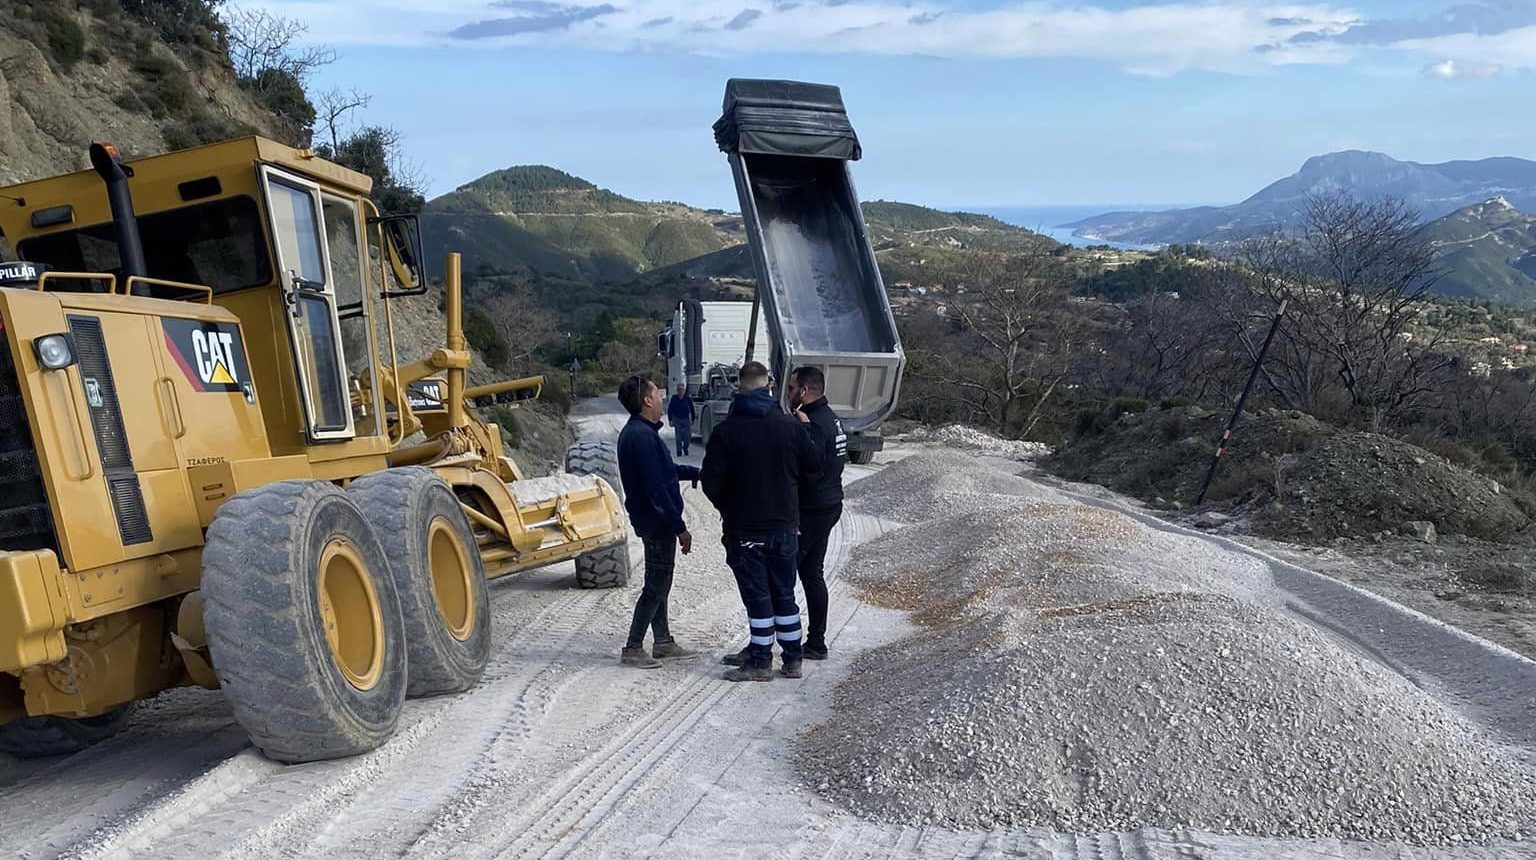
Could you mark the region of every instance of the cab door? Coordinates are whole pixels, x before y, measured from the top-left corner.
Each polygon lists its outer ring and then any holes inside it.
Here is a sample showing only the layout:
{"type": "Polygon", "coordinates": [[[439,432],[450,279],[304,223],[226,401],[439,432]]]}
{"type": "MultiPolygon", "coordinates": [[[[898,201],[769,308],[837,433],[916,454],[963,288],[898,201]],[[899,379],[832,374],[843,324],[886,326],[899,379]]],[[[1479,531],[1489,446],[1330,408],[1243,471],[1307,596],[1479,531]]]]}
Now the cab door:
{"type": "Polygon", "coordinates": [[[290,333],[299,389],[308,424],[308,437],[314,442],[353,438],[355,432],[346,375],[346,365],[336,308],[335,286],[322,216],[321,190],[316,184],[270,166],[262,166],[261,171],[290,333]]]}

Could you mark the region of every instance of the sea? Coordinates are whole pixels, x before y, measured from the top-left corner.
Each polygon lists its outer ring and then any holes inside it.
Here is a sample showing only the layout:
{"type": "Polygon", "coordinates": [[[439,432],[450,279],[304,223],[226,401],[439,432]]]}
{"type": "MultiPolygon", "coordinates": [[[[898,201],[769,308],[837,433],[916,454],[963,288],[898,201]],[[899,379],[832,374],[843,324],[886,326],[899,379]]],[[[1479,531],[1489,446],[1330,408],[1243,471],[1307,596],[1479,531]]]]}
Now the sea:
{"type": "Polygon", "coordinates": [[[1076,246],[1105,245],[1128,250],[1149,250],[1158,247],[1082,238],[1074,235],[1072,229],[1064,225],[1093,216],[1115,211],[1155,211],[1189,207],[1196,204],[1111,204],[1092,205],[1082,204],[1045,206],[965,207],[943,207],[950,211],[962,211],[988,215],[1006,223],[1036,231],[1063,243],[1076,246]]]}

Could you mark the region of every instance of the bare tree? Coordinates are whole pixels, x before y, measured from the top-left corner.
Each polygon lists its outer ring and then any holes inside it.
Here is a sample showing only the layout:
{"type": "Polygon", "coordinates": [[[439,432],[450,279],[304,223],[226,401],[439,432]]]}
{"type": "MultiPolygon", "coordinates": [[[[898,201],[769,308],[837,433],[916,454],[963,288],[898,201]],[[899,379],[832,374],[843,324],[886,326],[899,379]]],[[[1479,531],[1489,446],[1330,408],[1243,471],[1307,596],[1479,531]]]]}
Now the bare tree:
{"type": "Polygon", "coordinates": [[[979,255],[971,270],[965,293],[956,299],[952,309],[963,330],[975,339],[980,350],[961,361],[976,362],[975,368],[963,368],[952,358],[940,358],[948,371],[947,380],[994,404],[993,416],[998,432],[1009,433],[1020,405],[1035,399],[1030,413],[1021,419],[1027,431],[1038,418],[1040,408],[1071,370],[1079,332],[1070,323],[1077,316],[1061,312],[1076,282],[1061,260],[1045,251],[1015,256],[979,255]]]}
{"type": "Polygon", "coordinates": [[[324,130],[329,139],[332,151],[339,150],[347,117],[351,112],[367,107],[371,101],[371,95],[362,92],[355,88],[344,90],[338,87],[332,87],[316,96],[317,125],[324,130]]]}
{"type": "Polygon", "coordinates": [[[1273,303],[1289,299],[1291,311],[1278,339],[1268,380],[1285,400],[1297,408],[1326,413],[1341,408],[1374,429],[1383,428],[1428,405],[1451,361],[1439,348],[1440,330],[1416,332],[1414,324],[1426,307],[1426,295],[1439,276],[1432,248],[1418,229],[1418,216],[1399,200],[1362,201],[1339,193],[1309,198],[1300,230],[1258,238],[1245,247],[1242,258],[1256,276],[1258,291],[1273,303]]]}
{"type": "Polygon", "coordinates": [[[284,73],[302,83],[318,68],[335,61],[336,52],[327,46],[302,44],[301,40],[309,28],[303,22],[276,15],[265,9],[232,6],[225,8],[220,17],[228,29],[229,53],[236,73],[244,80],[256,80],[263,71],[271,70],[284,73]]]}
{"type": "Polygon", "coordinates": [[[518,366],[524,374],[532,372],[531,359],[539,351],[560,339],[557,315],[552,310],[540,304],[531,285],[521,280],[506,282],[493,284],[483,281],[471,289],[470,298],[491,323],[498,337],[507,349],[507,370],[518,366]]]}

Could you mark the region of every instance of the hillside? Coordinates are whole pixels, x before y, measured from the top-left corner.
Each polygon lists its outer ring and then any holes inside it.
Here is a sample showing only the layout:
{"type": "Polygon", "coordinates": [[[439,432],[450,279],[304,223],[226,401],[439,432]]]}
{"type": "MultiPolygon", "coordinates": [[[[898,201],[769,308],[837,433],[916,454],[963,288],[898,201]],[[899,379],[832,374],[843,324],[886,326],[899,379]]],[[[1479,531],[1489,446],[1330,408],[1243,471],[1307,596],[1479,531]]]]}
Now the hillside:
{"type": "Polygon", "coordinates": [[[1078,236],[1138,244],[1217,243],[1296,223],[1303,214],[1306,200],[1310,195],[1343,192],[1369,199],[1388,197],[1402,199],[1428,221],[1496,196],[1504,196],[1517,207],[1536,208],[1536,162],[1508,157],[1429,164],[1401,161],[1376,152],[1346,151],[1310,158],[1297,173],[1274,182],[1239,204],[1153,212],[1111,212],[1072,223],[1078,236]]]}
{"type": "Polygon", "coordinates": [[[639,273],[698,257],[743,241],[739,217],[675,203],[635,201],[555,169],[543,166],[519,166],[493,172],[429,202],[421,215],[428,260],[440,260],[448,250],[466,250],[470,269],[486,267],[502,271],[528,270],[541,274],[592,280],[629,280],[639,273]]]}
{"type": "MultiPolygon", "coordinates": [[[[492,172],[428,203],[422,217],[428,260],[438,260],[449,250],[464,250],[469,271],[524,272],[572,280],[623,282],[642,276],[648,281],[667,281],[677,278],[752,278],[741,216],[719,210],[705,210],[673,202],[648,202],[628,198],[551,167],[531,164],[492,172]]],[[[873,244],[882,250],[899,246],[1017,252],[1056,243],[1038,234],[983,215],[944,212],[907,203],[875,201],[862,206],[873,244]]]]}
{"type": "Polygon", "coordinates": [[[220,26],[207,7],[192,3],[140,2],[138,14],[126,12],[116,0],[88,0],[76,3],[29,3],[0,0],[0,100],[7,108],[0,112],[0,184],[28,180],[84,167],[89,142],[111,139],[129,158],[255,132],[278,139],[296,140],[307,135],[273,114],[239,85],[220,41],[220,26]]]}
{"type": "Polygon", "coordinates": [[[1508,307],[1536,307],[1536,218],[1518,210],[1505,198],[1497,197],[1460,210],[1425,226],[1425,234],[1435,246],[1445,275],[1434,287],[1439,294],[1488,301],[1508,307]]]}

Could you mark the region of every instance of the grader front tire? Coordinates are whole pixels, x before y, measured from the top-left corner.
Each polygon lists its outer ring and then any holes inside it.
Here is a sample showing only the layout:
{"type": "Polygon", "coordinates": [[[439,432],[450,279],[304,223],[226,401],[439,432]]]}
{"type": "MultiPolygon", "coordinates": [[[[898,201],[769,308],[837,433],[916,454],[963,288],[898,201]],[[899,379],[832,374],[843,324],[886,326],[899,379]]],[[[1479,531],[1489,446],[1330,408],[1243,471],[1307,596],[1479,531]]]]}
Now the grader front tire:
{"type": "Polygon", "coordinates": [[[18,758],[38,758],[73,754],[108,739],[121,731],[126,725],[132,705],[124,705],[97,716],[76,719],[56,716],[28,717],[0,726],[0,751],[18,758]]]}
{"type": "Polygon", "coordinates": [[[628,584],[630,573],[630,560],[627,544],[622,544],[580,556],[575,561],[576,578],[578,586],[585,589],[618,588],[628,584]]]}
{"type": "Polygon", "coordinates": [[[568,474],[597,476],[601,478],[611,486],[621,502],[624,500],[624,492],[617,461],[616,443],[604,441],[582,440],[572,445],[567,450],[565,461],[565,470],[568,474]]]}
{"type": "Polygon", "coordinates": [[[463,691],[475,685],[482,676],[490,655],[490,606],[485,574],[475,537],[450,486],[425,466],[390,469],[361,477],[347,488],[380,538],[399,596],[407,648],[408,696],[425,696],[463,691]]]}
{"type": "Polygon", "coordinates": [[[292,763],[344,757],[377,748],[394,732],[406,692],[406,652],[398,598],[381,543],[354,501],[346,493],[326,482],[299,480],[271,484],[237,494],[221,507],[209,528],[203,556],[202,595],[209,650],[215,670],[237,718],[260,750],[274,760],[292,763]]]}
{"type": "MultiPolygon", "coordinates": [[[[594,551],[578,557],[575,561],[576,580],[579,587],[589,589],[622,587],[628,584],[631,568],[627,545],[622,543],[616,546],[594,551]]],[[[618,467],[616,446],[613,442],[584,440],[569,447],[566,457],[566,470],[569,474],[598,476],[611,486],[622,503],[624,497],[622,483],[618,467]]]]}

